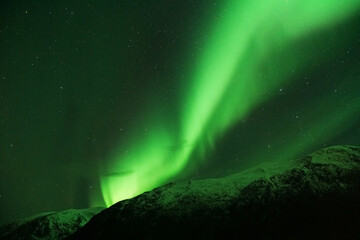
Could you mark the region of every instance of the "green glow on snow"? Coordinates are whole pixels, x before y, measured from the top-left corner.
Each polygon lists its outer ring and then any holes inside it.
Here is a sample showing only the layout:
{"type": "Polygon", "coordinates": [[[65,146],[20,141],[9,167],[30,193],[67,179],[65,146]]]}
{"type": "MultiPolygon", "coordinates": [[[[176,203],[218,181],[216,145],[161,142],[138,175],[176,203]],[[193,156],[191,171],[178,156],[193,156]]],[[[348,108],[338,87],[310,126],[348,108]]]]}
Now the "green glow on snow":
{"type": "MultiPolygon", "coordinates": [[[[165,183],[170,178],[181,172],[193,153],[198,150],[211,151],[211,145],[233,124],[247,116],[251,110],[271,97],[271,92],[276,90],[279,84],[291,84],[292,69],[297,68],[301,69],[304,64],[304,55],[310,53],[297,51],[291,56],[286,55],[287,50],[293,42],[320,29],[337,23],[358,9],[359,4],[358,0],[296,0],[267,0],[259,1],[252,0],[242,1],[227,1],[213,26],[191,78],[184,82],[184,87],[188,90],[182,105],[181,114],[181,124],[178,128],[176,134],[167,130],[166,126],[154,127],[151,133],[140,139],[135,138],[128,152],[115,155],[112,160],[112,164],[107,170],[110,174],[101,177],[102,194],[108,207],[118,201],[132,197],[165,183]],[[271,60],[275,54],[280,56],[274,61],[270,70],[263,70],[264,63],[271,60]]],[[[352,118],[356,113],[360,103],[355,103],[331,121],[335,124],[344,124],[344,118],[352,118]]],[[[293,139],[298,145],[295,149],[282,152],[285,157],[292,156],[300,147],[306,147],[309,143],[300,143],[293,139]]],[[[313,126],[314,138],[322,136],[321,130],[316,130],[322,123],[317,121],[313,126]]]]}

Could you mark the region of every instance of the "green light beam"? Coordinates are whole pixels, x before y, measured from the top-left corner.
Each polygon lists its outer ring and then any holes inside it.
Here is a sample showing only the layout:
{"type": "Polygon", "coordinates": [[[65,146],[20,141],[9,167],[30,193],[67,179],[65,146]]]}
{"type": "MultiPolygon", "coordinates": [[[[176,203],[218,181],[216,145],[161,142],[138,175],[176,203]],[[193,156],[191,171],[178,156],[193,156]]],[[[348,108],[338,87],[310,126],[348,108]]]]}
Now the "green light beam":
{"type": "MultiPolygon", "coordinates": [[[[311,34],[325,27],[331,26],[350,16],[359,8],[359,0],[329,0],[325,1],[321,0],[251,0],[243,1],[234,0],[227,1],[202,51],[198,66],[192,76],[185,84],[185,88],[190,89],[185,97],[181,111],[182,125],[178,126],[178,134],[171,134],[165,126],[155,126],[151,134],[142,138],[134,140],[133,147],[126,153],[116,154],[112,159],[112,164],[106,171],[114,174],[101,176],[102,191],[107,207],[118,201],[135,196],[160,185],[183,170],[195,150],[203,148],[212,151],[203,145],[214,142],[235,123],[249,114],[251,110],[271,97],[271,93],[281,84],[291,84],[291,75],[294,68],[302,68],[304,56],[300,53],[294,56],[290,56],[281,64],[273,66],[272,73],[265,76],[260,76],[261,71],[264,61],[289,48],[293,42],[307,34],[311,34]]],[[[352,114],[343,113],[347,116],[352,114]]]]}

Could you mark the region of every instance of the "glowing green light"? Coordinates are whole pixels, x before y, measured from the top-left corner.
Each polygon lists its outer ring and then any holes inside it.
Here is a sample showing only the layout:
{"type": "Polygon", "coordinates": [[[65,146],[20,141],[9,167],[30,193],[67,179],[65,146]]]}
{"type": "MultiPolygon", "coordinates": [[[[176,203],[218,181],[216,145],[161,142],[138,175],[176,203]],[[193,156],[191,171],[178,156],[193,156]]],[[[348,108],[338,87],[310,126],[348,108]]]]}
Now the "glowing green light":
{"type": "MultiPolygon", "coordinates": [[[[259,1],[251,0],[243,1],[233,0],[226,3],[205,45],[197,67],[190,80],[184,83],[189,91],[183,102],[183,107],[181,111],[182,125],[177,127],[178,134],[173,134],[164,127],[156,127],[148,136],[134,141],[134,145],[127,152],[114,156],[113,163],[107,171],[114,174],[101,177],[102,194],[108,206],[122,199],[130,198],[160,185],[181,171],[187,163],[193,151],[212,143],[231,126],[239,120],[243,118],[255,107],[270,98],[271,94],[279,84],[291,84],[291,72],[294,67],[301,68],[305,53],[298,52],[292,56],[286,56],[286,49],[296,40],[319,29],[336,23],[348,16],[359,8],[359,0],[265,0],[259,1]],[[263,69],[264,63],[275,54],[283,58],[274,62],[270,72],[263,69]]],[[[352,117],[359,104],[357,104],[346,110],[340,118],[333,118],[334,124],[339,124],[343,121],[343,117],[352,117]]],[[[282,155],[287,156],[294,154],[292,149],[282,155]]],[[[316,133],[316,137],[321,136],[321,131],[311,130],[316,133]]]]}

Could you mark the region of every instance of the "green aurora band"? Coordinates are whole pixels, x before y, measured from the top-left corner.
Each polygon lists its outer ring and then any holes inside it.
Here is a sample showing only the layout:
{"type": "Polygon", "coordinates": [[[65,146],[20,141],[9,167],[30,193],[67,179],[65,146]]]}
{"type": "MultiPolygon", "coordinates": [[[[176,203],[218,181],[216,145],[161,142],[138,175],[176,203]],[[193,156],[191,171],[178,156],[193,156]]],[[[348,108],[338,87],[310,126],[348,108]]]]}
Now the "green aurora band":
{"type": "MultiPolygon", "coordinates": [[[[218,19],[214,19],[213,27],[208,35],[197,62],[193,64],[192,77],[183,83],[187,93],[180,109],[180,125],[175,129],[160,124],[162,116],[157,116],[157,121],[149,121],[148,125],[152,126],[152,133],[141,139],[133,138],[130,149],[125,153],[115,154],[104,171],[114,173],[101,176],[102,193],[107,207],[123,199],[130,198],[161,185],[181,172],[195,154],[207,153],[213,150],[215,142],[219,139],[235,124],[248,116],[251,111],[272,97],[272,92],[278,91],[279,86],[288,86],[294,82],[293,74],[294,70],[303,71],[311,65],[305,60],[311,53],[311,48],[303,47],[298,49],[294,46],[296,42],[320,30],[331,27],[352,16],[359,8],[359,0],[250,0],[244,1],[232,0],[224,2],[218,19]]],[[[277,153],[278,160],[285,160],[292,157],[301,150],[308,147],[319,139],[327,139],[334,135],[335,131],[323,130],[322,125],[327,124],[338,126],[349,124],[359,118],[360,98],[354,98],[346,109],[327,109],[323,106],[329,103],[325,95],[320,94],[316,105],[311,111],[311,117],[305,120],[307,124],[304,131],[312,136],[311,140],[289,139],[288,147],[277,153]]],[[[251,158],[255,159],[263,157],[260,151],[251,158]]]]}

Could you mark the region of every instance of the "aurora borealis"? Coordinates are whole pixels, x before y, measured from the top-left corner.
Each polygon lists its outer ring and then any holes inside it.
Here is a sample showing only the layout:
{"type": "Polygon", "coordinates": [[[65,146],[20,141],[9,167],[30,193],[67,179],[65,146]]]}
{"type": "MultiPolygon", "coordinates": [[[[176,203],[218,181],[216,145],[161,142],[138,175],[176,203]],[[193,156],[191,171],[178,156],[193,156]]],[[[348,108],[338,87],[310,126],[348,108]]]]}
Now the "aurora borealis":
{"type": "Polygon", "coordinates": [[[111,204],[123,199],[132,197],[172,181],[191,178],[214,177],[235,172],[263,161],[285,161],[327,145],[340,144],[360,145],[360,31],[359,0],[343,0],[260,0],[190,1],[128,1],[57,3],[42,1],[27,2],[7,1],[1,2],[0,37],[0,190],[1,222],[39,212],[111,204]]]}

